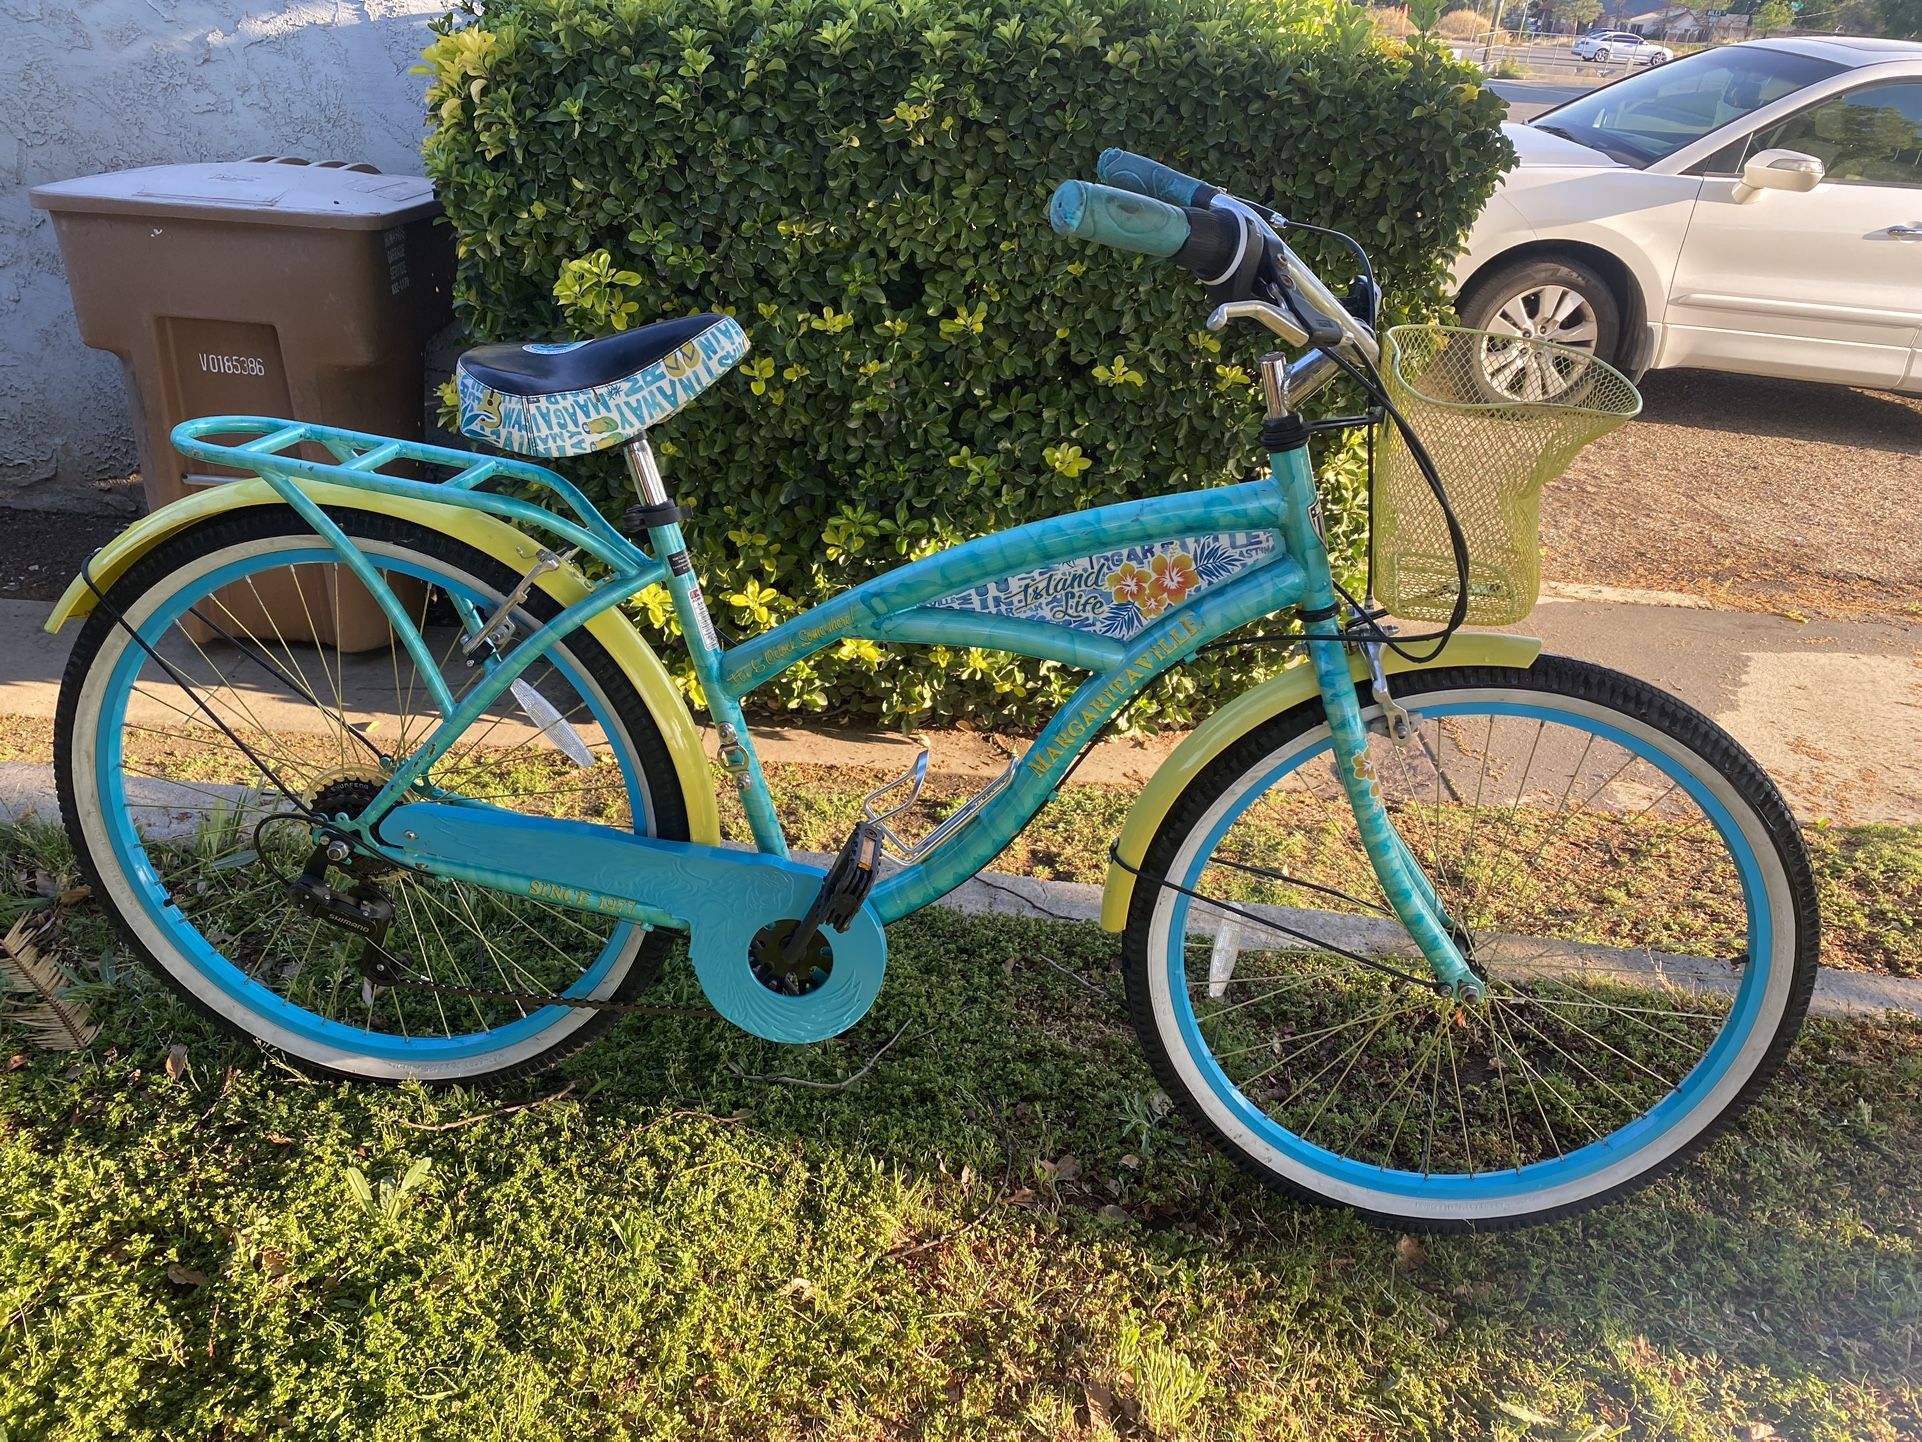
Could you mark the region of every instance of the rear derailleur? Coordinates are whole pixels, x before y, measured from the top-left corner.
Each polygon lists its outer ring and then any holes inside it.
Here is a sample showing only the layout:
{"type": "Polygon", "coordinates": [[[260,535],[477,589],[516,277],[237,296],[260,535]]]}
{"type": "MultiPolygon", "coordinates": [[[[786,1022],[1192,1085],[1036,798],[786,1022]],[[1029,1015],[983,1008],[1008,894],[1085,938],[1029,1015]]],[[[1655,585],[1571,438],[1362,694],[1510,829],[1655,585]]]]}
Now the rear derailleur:
{"type": "Polygon", "coordinates": [[[353,846],[338,837],[328,837],[315,847],[298,877],[287,886],[292,905],[305,914],[364,938],[364,944],[355,962],[366,984],[392,986],[405,982],[384,942],[395,913],[394,905],[371,880],[361,875],[346,889],[337,889],[326,880],[329,866],[344,864],[353,875],[353,846]]]}

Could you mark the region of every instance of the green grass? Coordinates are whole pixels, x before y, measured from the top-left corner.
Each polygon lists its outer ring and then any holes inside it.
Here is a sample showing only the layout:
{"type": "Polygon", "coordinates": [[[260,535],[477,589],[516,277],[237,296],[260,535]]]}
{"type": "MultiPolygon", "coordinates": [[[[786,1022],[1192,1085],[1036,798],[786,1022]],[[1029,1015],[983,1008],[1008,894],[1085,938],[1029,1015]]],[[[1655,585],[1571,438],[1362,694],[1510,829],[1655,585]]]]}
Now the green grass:
{"type": "MultiPolygon", "coordinates": [[[[707,1021],[634,1019],[559,1072],[503,1092],[394,1090],[308,1083],[221,1034],[134,974],[90,989],[104,1032],[89,1054],[0,1054],[0,1437],[22,1438],[1097,1438],[1728,1438],[1893,1439],[1922,1436],[1922,1025],[1812,1024],[1785,1073],[1732,1138],[1633,1201],[1518,1235],[1427,1239],[1422,1246],[1262,1192],[1167,1117],[1115,1004],[1115,940],[1091,928],[961,918],[937,910],[893,928],[889,985],[855,1034],[814,1047],[784,1050],[707,1021]],[[901,1041],[854,1087],[819,1091],[752,1077],[844,1078],[905,1025],[901,1041]]],[[[56,837],[13,833],[0,848],[17,890],[48,890],[64,860],[56,837]]],[[[80,963],[110,950],[99,916],[84,904],[63,912],[68,953],[80,963]]],[[[682,962],[674,962],[664,1000],[693,999],[682,962]]]]}
{"type": "Polygon", "coordinates": [[[1922,910],[1922,827],[1889,825],[1843,826],[1827,825],[1809,829],[1808,838],[1817,878],[1825,935],[1833,940],[1832,950],[1846,952],[1862,966],[1908,977],[1922,976],[1922,931],[1915,923],[1922,910]]]}

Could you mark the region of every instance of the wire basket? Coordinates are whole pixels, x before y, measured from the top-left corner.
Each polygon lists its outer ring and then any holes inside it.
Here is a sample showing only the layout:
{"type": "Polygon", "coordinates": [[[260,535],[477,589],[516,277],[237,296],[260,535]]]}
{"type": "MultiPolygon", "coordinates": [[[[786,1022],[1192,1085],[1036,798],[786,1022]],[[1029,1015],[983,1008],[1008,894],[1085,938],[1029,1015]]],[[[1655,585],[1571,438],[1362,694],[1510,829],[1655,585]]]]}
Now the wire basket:
{"type": "MultiPolygon", "coordinates": [[[[1642,398],[1627,377],[1587,353],[1529,337],[1438,326],[1401,326],[1387,331],[1383,379],[1388,394],[1428,451],[1465,535],[1469,554],[1467,621],[1492,626],[1521,620],[1534,606],[1540,585],[1539,498],[1545,484],[1563,471],[1584,447],[1637,415],[1642,398]]],[[[1372,497],[1371,538],[1374,594],[1391,613],[1404,619],[1449,620],[1461,585],[1442,509],[1396,427],[1389,425],[1372,497]]]]}

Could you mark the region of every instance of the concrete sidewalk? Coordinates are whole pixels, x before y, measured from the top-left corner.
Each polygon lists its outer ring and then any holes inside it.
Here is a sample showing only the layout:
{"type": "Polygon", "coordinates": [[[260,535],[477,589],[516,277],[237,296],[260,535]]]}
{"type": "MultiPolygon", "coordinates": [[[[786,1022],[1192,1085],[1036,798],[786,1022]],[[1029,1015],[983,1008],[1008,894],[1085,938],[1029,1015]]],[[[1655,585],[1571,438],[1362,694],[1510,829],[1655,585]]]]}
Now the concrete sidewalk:
{"type": "MultiPolygon", "coordinates": [[[[1799,622],[1773,615],[1712,609],[1691,598],[1553,585],[1522,631],[1540,636],[1549,650],[1609,665],[1671,690],[1727,727],[1775,777],[1802,820],[1922,822],[1922,624],[1865,622],[1799,622]]],[[[50,637],[40,629],[49,608],[45,602],[0,601],[0,715],[51,719],[73,631],[50,637]]],[[[919,744],[889,733],[770,727],[755,732],[764,761],[904,771],[919,744]]],[[[954,729],[930,735],[935,770],[981,778],[997,773],[1026,742],[954,729]]],[[[1160,737],[1102,742],[1076,775],[1081,783],[1140,784],[1180,738],[1160,737]]]]}
{"type": "Polygon", "coordinates": [[[1555,584],[1526,623],[1513,629],[1542,637],[1547,650],[1611,666],[1673,692],[1729,730],[1778,782],[1801,820],[1922,823],[1922,624],[1857,621],[1797,621],[1776,615],[1711,608],[1694,598],[1555,584]]]}

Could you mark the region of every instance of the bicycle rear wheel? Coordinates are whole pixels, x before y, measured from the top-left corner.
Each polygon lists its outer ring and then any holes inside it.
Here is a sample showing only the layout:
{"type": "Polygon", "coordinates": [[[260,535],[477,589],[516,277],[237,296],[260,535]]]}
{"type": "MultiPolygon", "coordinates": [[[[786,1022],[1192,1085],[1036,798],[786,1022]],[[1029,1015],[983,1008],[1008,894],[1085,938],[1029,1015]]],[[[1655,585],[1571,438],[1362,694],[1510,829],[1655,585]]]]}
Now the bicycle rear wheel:
{"type": "MultiPolygon", "coordinates": [[[[60,800],[83,872],[138,954],[199,1009],[310,1069],[377,1080],[483,1081],[535,1071],[575,1051],[612,1022],[611,1014],[569,1005],[370,986],[356,965],[360,939],[295,910],[286,887],[315,847],[303,810],[354,814],[439,721],[422,675],[382,622],[355,625],[372,602],[293,511],[271,506],[220,517],[167,540],[114,583],[81,632],[63,682],[54,749],[60,800]]],[[[445,793],[533,814],[570,816],[685,840],[688,816],[671,759],[643,700],[611,657],[583,630],[559,643],[461,737],[429,775],[445,793]]],[[[668,938],[639,926],[465,883],[370,865],[362,877],[395,905],[387,946],[422,975],[452,987],[589,1000],[625,1000],[655,979],[668,938]]],[[[378,515],[342,511],[334,517],[417,613],[440,672],[457,696],[483,673],[464,664],[452,597],[488,615],[519,579],[496,560],[436,532],[378,515]]],[[[513,616],[523,638],[558,610],[538,591],[513,616]]]]}
{"type": "Polygon", "coordinates": [[[1586,664],[1546,656],[1528,671],[1446,669],[1400,676],[1395,689],[1415,724],[1405,745],[1391,743],[1364,694],[1372,764],[1391,818],[1460,929],[1489,994],[1479,1005],[1440,996],[1375,880],[1331,765],[1332,745],[1318,699],[1265,723],[1235,743],[1191,784],[1150,842],[1133,902],[1124,950],[1134,1023],[1165,1087],[1190,1118],[1264,1182],[1407,1227],[1514,1226],[1582,1209],[1660,1175],[1720,1132],[1774,1070],[1792,1042],[1815,979],[1818,918],[1807,858],[1787,807],[1755,762],[1707,718],[1639,681],[1586,664]]]}

